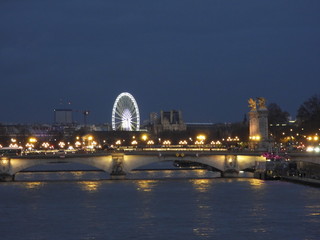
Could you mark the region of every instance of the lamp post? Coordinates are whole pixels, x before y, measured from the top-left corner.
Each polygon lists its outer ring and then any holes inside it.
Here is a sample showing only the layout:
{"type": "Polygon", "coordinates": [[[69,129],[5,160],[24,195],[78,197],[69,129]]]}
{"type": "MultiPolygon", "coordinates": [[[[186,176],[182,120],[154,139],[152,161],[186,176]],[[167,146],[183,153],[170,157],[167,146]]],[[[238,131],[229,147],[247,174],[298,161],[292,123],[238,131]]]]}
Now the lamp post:
{"type": "Polygon", "coordinates": [[[206,141],[206,136],[202,134],[198,135],[196,137],[197,140],[195,142],[196,145],[204,145],[205,139],[206,141]]]}

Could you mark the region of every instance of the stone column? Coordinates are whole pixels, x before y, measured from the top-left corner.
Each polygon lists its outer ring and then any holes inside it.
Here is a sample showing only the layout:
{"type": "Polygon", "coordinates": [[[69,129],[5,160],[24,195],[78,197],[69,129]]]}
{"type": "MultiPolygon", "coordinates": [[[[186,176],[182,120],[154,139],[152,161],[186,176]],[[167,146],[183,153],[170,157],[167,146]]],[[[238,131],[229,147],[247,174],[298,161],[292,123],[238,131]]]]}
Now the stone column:
{"type": "Polygon", "coordinates": [[[237,155],[225,155],[224,167],[224,171],[221,174],[222,177],[238,177],[239,173],[239,168],[237,159],[237,155]]]}
{"type": "Polygon", "coordinates": [[[123,164],[124,158],[124,154],[118,153],[114,153],[116,154],[112,154],[112,167],[110,175],[111,179],[125,179],[125,177],[126,173],[125,173],[123,164]]]}
{"type": "Polygon", "coordinates": [[[249,107],[251,107],[251,111],[249,113],[249,148],[252,149],[264,151],[264,150],[268,150],[269,139],[268,126],[268,111],[265,105],[265,99],[263,98],[258,98],[257,101],[252,99],[249,100],[249,107]]]}
{"type": "Polygon", "coordinates": [[[259,123],[258,112],[255,110],[251,110],[249,113],[249,136],[251,137],[259,135],[259,123]]]}
{"type": "Polygon", "coordinates": [[[14,174],[11,174],[11,164],[10,159],[5,157],[1,157],[0,160],[0,181],[8,182],[9,181],[14,181],[14,174]]]}
{"type": "Polygon", "coordinates": [[[261,140],[261,142],[267,142],[268,140],[268,111],[265,107],[264,109],[259,109],[258,113],[259,125],[259,133],[261,140]]]}

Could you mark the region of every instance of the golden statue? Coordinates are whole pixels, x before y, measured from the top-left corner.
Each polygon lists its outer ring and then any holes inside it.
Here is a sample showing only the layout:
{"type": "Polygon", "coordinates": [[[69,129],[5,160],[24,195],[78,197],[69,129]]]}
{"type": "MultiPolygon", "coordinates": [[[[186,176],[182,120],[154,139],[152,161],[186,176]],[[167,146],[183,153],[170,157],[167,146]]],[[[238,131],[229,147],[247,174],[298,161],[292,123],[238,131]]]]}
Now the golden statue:
{"type": "Polygon", "coordinates": [[[249,106],[251,108],[251,112],[252,111],[256,110],[257,104],[255,100],[251,98],[248,100],[249,106]]]}
{"type": "Polygon", "coordinates": [[[258,105],[260,109],[266,109],[266,102],[265,98],[261,97],[257,98],[258,100],[258,105]]]}

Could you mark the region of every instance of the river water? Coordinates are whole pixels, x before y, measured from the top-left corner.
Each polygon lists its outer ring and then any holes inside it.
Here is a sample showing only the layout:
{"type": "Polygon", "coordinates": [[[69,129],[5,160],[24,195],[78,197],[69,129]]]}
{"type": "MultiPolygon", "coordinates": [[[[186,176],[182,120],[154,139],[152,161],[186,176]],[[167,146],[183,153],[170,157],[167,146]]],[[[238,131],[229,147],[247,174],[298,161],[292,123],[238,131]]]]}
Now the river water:
{"type": "Polygon", "coordinates": [[[249,178],[217,178],[217,174],[203,170],[167,170],[163,171],[139,171],[133,172],[128,176],[129,180],[110,180],[106,173],[95,171],[45,172],[39,173],[29,172],[17,174],[16,182],[0,183],[0,239],[9,240],[31,240],[81,239],[85,240],[106,239],[173,239],[177,240],[200,239],[242,239],[246,240],[273,239],[302,240],[315,240],[320,239],[320,189],[308,186],[279,181],[266,181],[249,178]]]}

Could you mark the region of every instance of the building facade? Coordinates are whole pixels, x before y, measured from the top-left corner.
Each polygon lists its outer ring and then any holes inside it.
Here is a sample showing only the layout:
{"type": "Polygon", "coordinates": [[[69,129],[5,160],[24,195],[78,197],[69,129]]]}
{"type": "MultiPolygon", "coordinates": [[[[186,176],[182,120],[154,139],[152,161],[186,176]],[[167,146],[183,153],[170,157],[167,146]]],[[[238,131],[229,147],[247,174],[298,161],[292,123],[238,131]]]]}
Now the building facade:
{"type": "Polygon", "coordinates": [[[183,120],[181,111],[173,110],[169,111],[165,111],[161,110],[159,118],[156,113],[151,113],[150,116],[150,122],[153,134],[158,134],[162,132],[171,132],[182,131],[186,131],[187,127],[183,120]]]}

